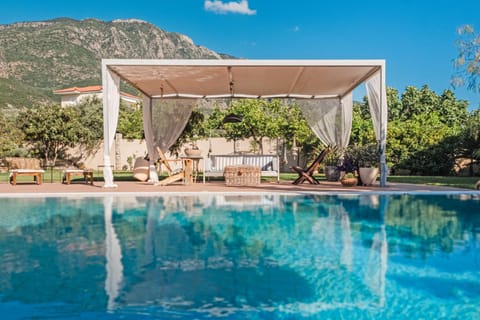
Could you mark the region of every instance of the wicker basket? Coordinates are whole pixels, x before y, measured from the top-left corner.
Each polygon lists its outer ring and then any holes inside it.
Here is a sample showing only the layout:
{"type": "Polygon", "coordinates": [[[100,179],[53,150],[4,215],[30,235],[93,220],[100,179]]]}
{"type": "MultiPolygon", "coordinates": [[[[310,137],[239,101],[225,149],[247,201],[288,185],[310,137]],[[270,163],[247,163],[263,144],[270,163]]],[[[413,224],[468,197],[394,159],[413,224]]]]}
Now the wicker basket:
{"type": "Polygon", "coordinates": [[[256,185],[260,184],[261,172],[260,167],[245,165],[237,165],[235,166],[226,166],[224,170],[224,176],[226,185],[245,186],[256,185]]]}

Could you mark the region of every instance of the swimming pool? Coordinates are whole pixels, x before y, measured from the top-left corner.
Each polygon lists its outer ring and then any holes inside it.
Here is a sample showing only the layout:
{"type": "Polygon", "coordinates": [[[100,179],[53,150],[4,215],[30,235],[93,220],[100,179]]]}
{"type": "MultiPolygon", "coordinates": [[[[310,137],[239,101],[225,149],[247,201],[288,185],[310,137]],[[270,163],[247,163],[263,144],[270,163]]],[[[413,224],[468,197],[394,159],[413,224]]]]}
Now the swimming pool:
{"type": "Polygon", "coordinates": [[[66,197],[37,197],[32,199],[0,198],[0,313],[3,319],[16,318],[149,319],[203,319],[217,317],[228,319],[453,319],[478,319],[480,315],[480,200],[479,194],[437,195],[330,195],[206,194],[197,195],[66,197]]]}

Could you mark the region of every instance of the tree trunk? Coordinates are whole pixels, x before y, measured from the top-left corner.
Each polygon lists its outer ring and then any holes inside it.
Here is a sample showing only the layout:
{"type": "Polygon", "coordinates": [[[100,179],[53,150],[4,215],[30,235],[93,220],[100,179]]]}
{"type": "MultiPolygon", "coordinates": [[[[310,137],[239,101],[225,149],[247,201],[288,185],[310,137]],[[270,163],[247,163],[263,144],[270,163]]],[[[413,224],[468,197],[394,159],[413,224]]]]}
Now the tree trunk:
{"type": "Polygon", "coordinates": [[[471,178],[474,174],[473,167],[474,163],[474,159],[472,155],[470,158],[469,171],[469,175],[471,178]]]}

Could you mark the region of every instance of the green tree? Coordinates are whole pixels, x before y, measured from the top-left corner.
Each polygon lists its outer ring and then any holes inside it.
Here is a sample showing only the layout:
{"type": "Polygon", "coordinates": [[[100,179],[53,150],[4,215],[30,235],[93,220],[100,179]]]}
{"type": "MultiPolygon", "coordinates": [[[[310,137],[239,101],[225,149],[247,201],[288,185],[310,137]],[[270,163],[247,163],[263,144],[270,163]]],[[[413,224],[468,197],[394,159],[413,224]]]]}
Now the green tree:
{"type": "Polygon", "coordinates": [[[129,105],[121,103],[119,111],[119,116],[117,128],[117,132],[121,133],[125,139],[143,139],[143,113],[141,108],[135,108],[129,105]]]}
{"type": "Polygon", "coordinates": [[[23,134],[15,125],[15,121],[10,118],[3,113],[0,113],[0,156],[7,156],[14,155],[15,151],[21,147],[23,140],[23,134]]]}
{"type": "Polygon", "coordinates": [[[254,149],[263,154],[263,138],[269,137],[272,138],[277,136],[279,132],[279,126],[275,119],[278,115],[273,112],[273,108],[267,100],[249,99],[240,99],[232,101],[228,109],[224,110],[216,109],[209,118],[211,124],[207,126],[213,128],[214,126],[223,127],[225,136],[227,140],[252,139],[254,149]],[[242,122],[232,123],[222,123],[223,118],[230,112],[242,118],[242,122]]]}
{"type": "Polygon", "coordinates": [[[475,31],[473,26],[469,25],[458,27],[457,32],[459,36],[456,42],[456,46],[458,50],[458,56],[454,61],[454,65],[457,70],[452,79],[452,84],[454,87],[467,86],[468,89],[474,92],[480,92],[480,81],[479,77],[480,73],[480,36],[475,31]]]}
{"type": "Polygon", "coordinates": [[[78,143],[83,132],[83,126],[80,122],[78,109],[71,107],[62,108],[60,105],[52,105],[48,106],[39,106],[20,112],[17,120],[19,127],[25,135],[25,139],[31,148],[33,154],[37,155],[49,162],[55,162],[61,156],[63,156],[68,147],[73,147],[78,143]]]}
{"type": "Polygon", "coordinates": [[[473,167],[472,165],[480,159],[480,110],[476,110],[469,114],[465,123],[465,125],[459,139],[461,142],[459,145],[457,142],[458,156],[461,157],[467,158],[471,160],[470,171],[470,175],[473,175],[473,167]]]}
{"type": "MultiPolygon", "coordinates": [[[[457,100],[452,90],[445,90],[440,97],[426,85],[419,89],[409,85],[402,94],[399,100],[397,91],[393,89],[387,91],[389,118],[387,142],[387,160],[391,165],[394,172],[396,168],[408,169],[419,174],[449,174],[453,169],[457,157],[461,139],[457,136],[461,131],[468,116],[467,101],[457,100]]],[[[357,129],[360,133],[365,132],[365,128],[357,129]]],[[[354,128],[359,125],[354,123],[354,128]]],[[[363,141],[358,139],[360,143],[363,141]]]]}
{"type": "Polygon", "coordinates": [[[79,130],[80,132],[78,137],[79,139],[79,143],[85,148],[87,152],[93,152],[99,145],[99,144],[103,139],[103,106],[101,100],[94,98],[96,99],[92,99],[84,100],[81,104],[74,106],[78,111],[79,120],[80,125],[79,130]]]}
{"type": "Polygon", "coordinates": [[[405,90],[401,96],[401,109],[399,121],[400,120],[410,119],[416,113],[415,111],[417,107],[420,103],[420,96],[419,91],[416,87],[412,86],[407,86],[405,90]]]}
{"type": "Polygon", "coordinates": [[[439,98],[437,94],[431,90],[429,88],[426,84],[420,90],[413,86],[408,86],[404,92],[401,97],[401,103],[402,107],[401,111],[399,115],[401,119],[409,119],[416,115],[428,113],[434,110],[439,104],[439,98]]]}
{"type": "Polygon", "coordinates": [[[388,117],[389,121],[392,120],[399,119],[401,118],[402,110],[402,103],[400,99],[399,98],[399,94],[398,90],[390,87],[387,87],[387,95],[388,113],[388,117]]]}
{"type": "Polygon", "coordinates": [[[243,99],[233,101],[228,109],[215,108],[207,119],[204,130],[211,136],[219,135],[227,138],[227,140],[247,139],[251,138],[255,141],[253,147],[261,153],[263,152],[263,147],[262,142],[263,138],[277,138],[279,143],[283,143],[287,149],[292,149],[295,141],[296,146],[301,146],[302,153],[308,158],[313,154],[317,152],[320,142],[308,125],[297,103],[285,100],[274,99],[272,100],[261,100],[243,99]],[[223,123],[223,120],[227,114],[234,114],[241,117],[242,121],[238,123],[223,123]]]}
{"type": "Polygon", "coordinates": [[[444,123],[450,126],[462,126],[467,119],[468,113],[468,102],[464,100],[457,100],[454,94],[451,90],[445,90],[440,97],[438,106],[436,109],[441,118],[444,123]]]}
{"type": "Polygon", "coordinates": [[[368,107],[368,102],[365,96],[363,103],[354,102],[352,120],[352,129],[350,139],[350,144],[357,145],[362,145],[377,141],[376,140],[373,125],[368,107]]]}
{"type": "Polygon", "coordinates": [[[194,109],[183,131],[175,143],[175,144],[170,147],[169,151],[178,155],[182,146],[186,143],[193,142],[197,139],[206,138],[208,130],[206,121],[205,120],[205,116],[202,112],[197,109],[194,109]]]}
{"type": "Polygon", "coordinates": [[[293,148],[297,146],[301,146],[301,150],[305,158],[309,159],[318,155],[318,150],[321,145],[320,141],[312,131],[302,113],[298,104],[294,103],[289,104],[285,103],[275,105],[273,111],[277,113],[276,122],[277,120],[279,128],[278,137],[279,139],[283,140],[286,148],[291,150],[293,148]]]}
{"type": "Polygon", "coordinates": [[[453,128],[443,123],[441,118],[436,111],[428,114],[424,113],[416,115],[407,120],[397,120],[390,123],[389,136],[387,143],[387,154],[389,161],[393,161],[394,169],[399,168],[409,169],[413,174],[448,174],[452,170],[454,163],[453,150],[453,146],[446,142],[448,137],[454,136],[459,133],[459,128],[453,128]]]}

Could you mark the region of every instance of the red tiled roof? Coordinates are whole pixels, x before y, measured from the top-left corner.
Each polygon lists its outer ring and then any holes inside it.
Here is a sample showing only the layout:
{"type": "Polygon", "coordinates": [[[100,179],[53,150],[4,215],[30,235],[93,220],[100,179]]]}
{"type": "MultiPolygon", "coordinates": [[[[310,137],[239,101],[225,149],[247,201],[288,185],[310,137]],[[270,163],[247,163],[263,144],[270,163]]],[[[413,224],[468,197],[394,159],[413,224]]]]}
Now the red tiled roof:
{"type": "Polygon", "coordinates": [[[103,88],[102,87],[101,85],[93,85],[95,86],[80,87],[76,87],[61,89],[53,91],[53,93],[58,94],[67,94],[80,93],[97,92],[101,92],[103,88]]]}
{"type": "MultiPolygon", "coordinates": [[[[102,92],[103,88],[101,85],[92,85],[94,86],[80,87],[75,87],[62,89],[54,90],[53,93],[56,94],[74,94],[87,93],[91,93],[102,92]]],[[[135,99],[139,100],[139,97],[128,93],[122,92],[120,92],[120,95],[127,98],[135,99]]]]}

